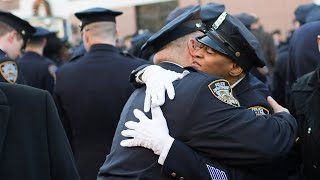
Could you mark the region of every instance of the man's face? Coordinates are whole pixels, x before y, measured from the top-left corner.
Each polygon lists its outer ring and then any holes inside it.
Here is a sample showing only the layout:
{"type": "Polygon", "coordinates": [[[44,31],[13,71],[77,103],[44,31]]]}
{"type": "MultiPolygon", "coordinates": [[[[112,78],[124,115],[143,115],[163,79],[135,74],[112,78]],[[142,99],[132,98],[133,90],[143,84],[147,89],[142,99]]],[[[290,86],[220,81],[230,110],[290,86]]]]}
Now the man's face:
{"type": "Polygon", "coordinates": [[[6,52],[9,57],[9,58],[14,59],[18,58],[21,54],[21,50],[23,46],[24,42],[23,38],[17,33],[16,32],[13,38],[12,42],[9,48],[8,52],[6,52]]]}
{"type": "Polygon", "coordinates": [[[225,78],[229,76],[229,73],[235,63],[232,60],[218,52],[207,46],[199,43],[199,45],[195,53],[195,57],[193,57],[193,61],[191,67],[206,73],[209,74],[214,75],[221,76],[225,78]]]}

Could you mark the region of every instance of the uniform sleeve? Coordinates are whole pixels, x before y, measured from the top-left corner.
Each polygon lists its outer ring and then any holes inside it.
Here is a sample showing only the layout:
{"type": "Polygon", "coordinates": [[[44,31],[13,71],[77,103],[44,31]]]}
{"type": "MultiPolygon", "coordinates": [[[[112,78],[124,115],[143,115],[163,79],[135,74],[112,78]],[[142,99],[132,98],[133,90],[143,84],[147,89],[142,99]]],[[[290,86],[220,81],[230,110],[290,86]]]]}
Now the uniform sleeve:
{"type": "Polygon", "coordinates": [[[196,179],[207,180],[214,179],[218,177],[222,180],[227,178],[232,179],[225,168],[221,164],[217,162],[209,162],[204,158],[196,153],[193,149],[187,146],[178,140],[175,140],[172,145],[165,161],[163,165],[162,172],[163,173],[174,178],[181,179],[182,177],[185,179],[196,179]]]}
{"type": "Polygon", "coordinates": [[[284,112],[271,115],[256,116],[254,112],[243,108],[234,106],[229,99],[222,95],[227,87],[221,86],[219,92],[219,88],[212,87],[212,82],[206,82],[197,93],[191,108],[190,118],[194,120],[189,124],[187,133],[185,136],[189,138],[186,142],[186,144],[199,152],[199,154],[227,165],[231,165],[254,164],[269,161],[285,154],[289,151],[294,142],[297,131],[297,127],[296,120],[289,114],[284,112]]]}
{"type": "Polygon", "coordinates": [[[74,160],[72,152],[67,138],[64,130],[60,121],[55,105],[51,96],[47,92],[46,97],[46,110],[47,128],[48,150],[50,158],[51,176],[51,180],[79,180],[80,178],[77,171],[74,160]]]}

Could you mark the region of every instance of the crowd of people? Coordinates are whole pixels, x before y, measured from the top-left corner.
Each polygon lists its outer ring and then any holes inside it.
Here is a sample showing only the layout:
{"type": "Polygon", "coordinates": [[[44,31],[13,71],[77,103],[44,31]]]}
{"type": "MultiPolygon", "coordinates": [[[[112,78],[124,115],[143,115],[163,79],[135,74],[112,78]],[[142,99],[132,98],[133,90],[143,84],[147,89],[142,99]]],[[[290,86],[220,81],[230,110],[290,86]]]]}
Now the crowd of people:
{"type": "Polygon", "coordinates": [[[116,20],[123,12],[99,7],[86,9],[73,14],[80,20],[81,43],[76,47],[70,48],[52,32],[42,27],[34,27],[24,20],[7,11],[0,11],[0,114],[1,118],[0,145],[0,179],[26,179],[83,180],[164,179],[261,180],[320,180],[319,131],[320,77],[320,3],[314,2],[297,6],[294,13],[296,26],[284,41],[279,38],[280,31],[266,32],[256,15],[248,12],[233,14],[226,12],[224,4],[212,3],[175,8],[168,16],[164,25],[157,33],[142,29],[128,39],[130,45],[124,46],[117,37],[116,20]]]}

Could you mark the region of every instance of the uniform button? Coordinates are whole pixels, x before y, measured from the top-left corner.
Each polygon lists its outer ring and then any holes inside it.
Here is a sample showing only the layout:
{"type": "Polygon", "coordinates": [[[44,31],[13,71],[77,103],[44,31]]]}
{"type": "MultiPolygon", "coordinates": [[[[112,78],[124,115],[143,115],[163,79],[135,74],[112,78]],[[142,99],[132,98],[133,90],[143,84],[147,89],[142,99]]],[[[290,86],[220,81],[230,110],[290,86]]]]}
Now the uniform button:
{"type": "Polygon", "coordinates": [[[176,177],[176,173],[174,172],[172,173],[171,174],[172,177],[176,177]]]}
{"type": "Polygon", "coordinates": [[[316,169],[318,167],[315,165],[313,165],[313,168],[316,169]]]}
{"type": "Polygon", "coordinates": [[[184,177],[179,177],[179,180],[184,180],[184,177]]]}

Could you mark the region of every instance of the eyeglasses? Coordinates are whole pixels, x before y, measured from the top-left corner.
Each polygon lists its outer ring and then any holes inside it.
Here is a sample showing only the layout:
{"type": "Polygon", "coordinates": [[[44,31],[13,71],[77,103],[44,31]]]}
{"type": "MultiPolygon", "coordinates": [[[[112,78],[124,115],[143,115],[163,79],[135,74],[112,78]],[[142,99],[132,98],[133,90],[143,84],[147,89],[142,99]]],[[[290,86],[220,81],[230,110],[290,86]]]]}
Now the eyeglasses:
{"type": "Polygon", "coordinates": [[[81,37],[82,36],[84,32],[90,31],[90,29],[88,27],[87,29],[83,29],[80,33],[81,33],[81,37]]]}

